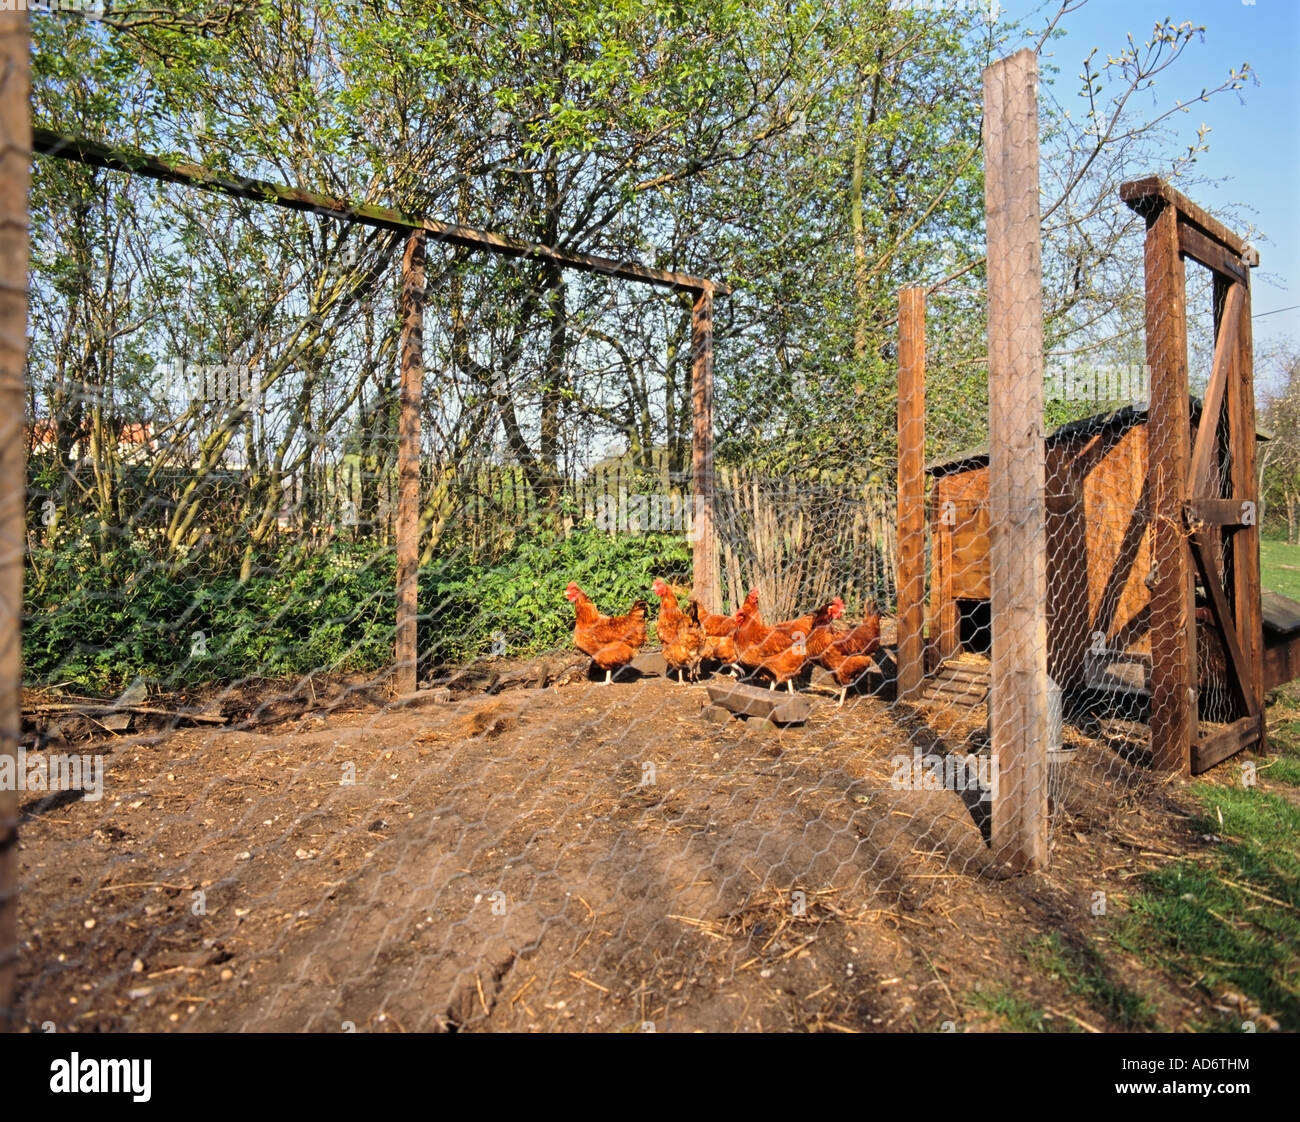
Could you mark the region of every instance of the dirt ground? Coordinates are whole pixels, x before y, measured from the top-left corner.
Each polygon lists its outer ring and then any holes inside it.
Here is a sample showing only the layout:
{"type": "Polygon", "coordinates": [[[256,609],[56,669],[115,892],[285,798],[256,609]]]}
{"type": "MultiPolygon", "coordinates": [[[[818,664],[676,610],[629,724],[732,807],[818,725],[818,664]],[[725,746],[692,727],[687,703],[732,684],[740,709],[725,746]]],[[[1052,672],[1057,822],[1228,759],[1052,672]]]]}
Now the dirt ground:
{"type": "MultiPolygon", "coordinates": [[[[1024,996],[1063,1030],[1117,1028],[1057,979],[1030,971],[1023,949],[1031,939],[1055,931],[1067,948],[1105,937],[1094,894],[1104,891],[1113,917],[1139,873],[1198,847],[1177,780],[1163,782],[1127,762],[1122,736],[1067,731],[1075,753],[1054,816],[1048,873],[1000,877],[966,801],[954,791],[894,790],[891,757],[912,752],[980,748],[985,710],[814,697],[806,725],[766,731],[753,721],[709,722],[701,714],[706,687],[651,677],[608,685],[586,681],[486,694],[474,686],[420,705],[382,705],[334,686],[335,709],[292,717],[263,706],[251,728],[187,728],[45,748],[107,753],[103,799],[28,795],[22,828],[21,1007],[33,1032],[52,1022],[57,1031],[691,1031],[704,1030],[975,1031],[996,1026],[978,995],[1005,989],[1024,996]]],[[[1154,1003],[1163,1029],[1203,1013],[1204,996],[1113,948],[1105,968],[1154,1003]]],[[[253,689],[224,707],[248,716],[259,701],[253,689]]]]}

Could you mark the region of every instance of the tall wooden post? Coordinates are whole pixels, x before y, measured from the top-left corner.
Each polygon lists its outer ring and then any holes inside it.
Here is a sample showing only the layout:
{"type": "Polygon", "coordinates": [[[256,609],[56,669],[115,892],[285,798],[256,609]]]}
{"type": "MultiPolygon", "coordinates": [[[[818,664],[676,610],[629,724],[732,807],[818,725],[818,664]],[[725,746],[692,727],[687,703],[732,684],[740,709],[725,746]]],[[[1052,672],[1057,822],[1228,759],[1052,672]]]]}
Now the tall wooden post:
{"type": "Polygon", "coordinates": [[[1049,702],[1047,666],[1045,457],[1042,385],[1043,356],[1036,56],[1028,48],[984,70],[984,109],[988,275],[988,343],[990,434],[990,571],[992,624],[991,717],[993,765],[999,776],[992,817],[992,846],[996,859],[1016,869],[1042,868],[1047,863],[1047,754],[1049,731],[1049,702]]]}
{"type": "Polygon", "coordinates": [[[897,687],[899,699],[915,696],[924,679],[925,514],[924,489],[925,399],[925,288],[904,289],[899,296],[899,366],[897,416],[898,440],[898,564],[897,586],[898,604],[897,687]]]}
{"type": "Polygon", "coordinates": [[[697,291],[692,314],[693,490],[694,500],[692,537],[693,553],[693,595],[710,611],[720,611],[718,560],[714,519],[713,348],[713,286],[707,284],[697,291]]]}
{"type": "MultiPolygon", "coordinates": [[[[1254,502],[1254,520],[1235,529],[1231,537],[1232,589],[1236,628],[1249,676],[1248,688],[1258,714],[1264,714],[1262,588],[1259,561],[1259,504],[1256,456],[1256,424],[1253,382],[1253,339],[1249,272],[1243,270],[1241,311],[1235,340],[1228,340],[1236,348],[1227,397],[1232,444],[1231,473],[1232,495],[1254,502]]],[[[1266,751],[1267,720],[1260,719],[1256,752],[1266,751]]]]}
{"type": "Polygon", "coordinates": [[[1177,208],[1163,204],[1149,214],[1145,245],[1146,355],[1150,371],[1147,481],[1153,569],[1147,578],[1151,591],[1149,611],[1152,654],[1150,713],[1151,742],[1154,766],[1160,770],[1189,772],[1192,741],[1197,733],[1195,660],[1196,650],[1193,565],[1184,529],[1182,501],[1190,464],[1191,442],[1184,265],[1180,253],[1177,208]]]}
{"type": "MultiPolygon", "coordinates": [[[[25,535],[26,462],[23,434],[27,307],[28,241],[28,191],[30,155],[29,48],[26,12],[0,10],[0,758],[16,769],[20,720],[22,575],[25,535]]],[[[15,783],[0,784],[0,1032],[17,1028],[15,1001],[17,968],[18,846],[18,791],[15,783]]]]}
{"type": "Polygon", "coordinates": [[[415,230],[408,238],[402,265],[400,363],[400,406],[398,438],[398,506],[396,527],[397,595],[395,658],[395,688],[398,695],[416,692],[418,660],[418,565],[419,549],[421,408],[423,375],[422,333],[425,292],[425,233],[415,230]]]}

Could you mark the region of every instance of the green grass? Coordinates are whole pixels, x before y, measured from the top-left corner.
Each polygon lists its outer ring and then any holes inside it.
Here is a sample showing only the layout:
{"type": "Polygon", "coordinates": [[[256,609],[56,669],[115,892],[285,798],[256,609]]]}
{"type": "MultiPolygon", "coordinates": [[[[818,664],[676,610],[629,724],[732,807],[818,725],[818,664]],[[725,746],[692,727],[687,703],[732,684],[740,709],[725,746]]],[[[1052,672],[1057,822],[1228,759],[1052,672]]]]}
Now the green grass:
{"type": "MultiPolygon", "coordinates": [[[[1192,982],[1212,1001],[1229,991],[1243,995],[1288,1031],[1300,1030],[1300,789],[1300,719],[1277,724],[1269,733],[1276,756],[1257,762],[1258,784],[1250,787],[1196,783],[1190,789],[1201,809],[1192,831],[1222,839],[1201,853],[1148,873],[1114,934],[1115,942],[1148,963],[1192,982]]],[[[1239,1030],[1243,1017],[1234,1014],[1197,1027],[1239,1030]]],[[[1286,716],[1297,711],[1296,700],[1285,696],[1278,706],[1286,716]]]]}
{"type": "Polygon", "coordinates": [[[1069,1031],[1063,1028],[1059,1030],[1045,1018],[1044,1014],[1021,996],[1006,988],[1001,988],[994,990],[976,990],[970,996],[974,1005],[998,1020],[1000,1029],[1007,1032],[1042,1033],[1053,1031],[1069,1031]]]}
{"type": "Polygon", "coordinates": [[[1261,583],[1264,588],[1300,600],[1300,545],[1292,546],[1278,540],[1262,540],[1261,545],[1261,583]]]}
{"type": "Polygon", "coordinates": [[[1060,979],[1070,994],[1082,997],[1094,1008],[1102,1011],[1111,1022],[1129,1031],[1154,1028],[1155,1011],[1141,995],[1111,977],[1104,958],[1091,944],[1069,945],[1063,942],[1059,934],[1053,933],[1033,941],[1026,950],[1026,957],[1032,967],[1053,979],[1060,979]]]}
{"type": "MultiPolygon", "coordinates": [[[[1089,1019],[1123,1031],[1243,1031],[1243,1022],[1257,1013],[1244,1011],[1226,996],[1237,993],[1288,1032],[1300,1030],[1300,686],[1281,689],[1270,707],[1270,755],[1255,761],[1255,785],[1245,786],[1247,774],[1233,761],[1214,772],[1216,782],[1196,782],[1186,789],[1198,806],[1187,838],[1180,841],[1189,855],[1144,875],[1102,940],[1054,932],[1031,940],[1022,953],[1037,976],[1059,984],[1099,1014],[1089,1019]],[[1217,1005],[1232,1012],[1206,1011],[1187,1023],[1165,1024],[1158,1008],[1113,965],[1115,950],[1127,951],[1153,972],[1145,991],[1161,989],[1160,978],[1197,989],[1202,1010],[1217,1005]],[[1188,845],[1205,834],[1220,840],[1202,845],[1188,845]]],[[[1034,1032],[1061,1031],[1067,1027],[1010,988],[976,990],[967,997],[1007,1031],[1034,1032]]]]}

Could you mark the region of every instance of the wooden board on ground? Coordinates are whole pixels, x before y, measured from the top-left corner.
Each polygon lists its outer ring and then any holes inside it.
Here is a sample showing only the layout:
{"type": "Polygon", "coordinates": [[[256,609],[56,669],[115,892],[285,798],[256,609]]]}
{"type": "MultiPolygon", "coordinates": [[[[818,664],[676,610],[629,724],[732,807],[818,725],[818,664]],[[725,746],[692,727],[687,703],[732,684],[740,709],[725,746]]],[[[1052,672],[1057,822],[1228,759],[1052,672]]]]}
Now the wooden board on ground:
{"type": "Polygon", "coordinates": [[[807,698],[781,691],[768,689],[737,683],[710,683],[707,687],[710,700],[716,705],[724,708],[737,715],[767,719],[779,724],[795,724],[805,722],[812,706],[807,698]]]}
{"type": "Polygon", "coordinates": [[[990,664],[985,658],[946,659],[927,681],[924,695],[927,700],[938,702],[950,702],[973,707],[987,700],[990,687],[990,664]]]}
{"type": "Polygon", "coordinates": [[[452,699],[452,691],[445,687],[433,688],[398,694],[392,698],[390,704],[391,708],[405,708],[449,704],[452,699]]]}
{"type": "Polygon", "coordinates": [[[662,652],[650,651],[639,653],[630,664],[633,669],[644,676],[667,676],[667,666],[662,652]]]}
{"type": "Polygon", "coordinates": [[[1191,774],[1201,774],[1259,739],[1262,720],[1260,716],[1246,716],[1207,736],[1202,736],[1192,745],[1191,760],[1191,774]]]}

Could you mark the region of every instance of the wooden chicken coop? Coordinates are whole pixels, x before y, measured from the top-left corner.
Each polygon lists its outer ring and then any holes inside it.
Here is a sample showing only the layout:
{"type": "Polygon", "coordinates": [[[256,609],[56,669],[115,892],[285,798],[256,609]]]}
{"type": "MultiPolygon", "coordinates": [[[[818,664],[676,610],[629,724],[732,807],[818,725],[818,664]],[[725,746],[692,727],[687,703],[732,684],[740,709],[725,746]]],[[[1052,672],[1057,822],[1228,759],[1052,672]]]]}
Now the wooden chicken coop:
{"type": "MultiPolygon", "coordinates": [[[[1048,673],[1063,689],[1110,689],[1147,694],[1152,657],[1150,600],[1153,582],[1152,541],[1147,514],[1150,427],[1146,405],[1135,405],[1062,425],[1046,435],[1048,673]]],[[[991,639],[988,478],[988,449],[980,449],[928,462],[931,563],[927,665],[932,669],[963,652],[987,653],[991,639]]],[[[1203,403],[1193,398],[1189,403],[1193,435],[1199,426],[1203,403]]],[[[1208,643],[1202,641],[1202,655],[1209,661],[1208,643]]]]}
{"type": "Polygon", "coordinates": [[[1041,379],[1028,386],[1031,410],[1008,395],[994,408],[994,362],[990,353],[990,424],[994,442],[1028,432],[1027,446],[985,448],[924,465],[924,293],[911,289],[900,303],[899,461],[899,696],[935,690],[953,670],[956,684],[970,686],[971,670],[950,665],[954,655],[992,650],[994,667],[972,696],[997,698],[997,642],[1014,641],[1041,650],[1032,608],[999,609],[1032,574],[1017,559],[1026,552],[1046,569],[1045,608],[1047,675],[1066,691],[1100,688],[1145,696],[1154,766],[1162,770],[1199,773],[1248,746],[1264,746],[1264,692],[1300,674],[1300,604],[1260,591],[1255,411],[1250,310],[1250,269],[1259,264],[1256,250],[1161,179],[1151,178],[1122,184],[1121,199],[1145,220],[1146,358],[1150,381],[1149,402],[1062,425],[1041,437],[1041,379]],[[1210,270],[1214,332],[1213,361],[1201,400],[1189,394],[1186,261],[1210,270]],[[996,505],[999,489],[991,469],[1014,470],[1021,459],[1030,465],[1014,506],[996,505]],[[1009,407],[1020,425],[1000,432],[993,422],[1009,407]],[[929,510],[929,596],[926,602],[925,511],[929,510]],[[1046,531],[1030,545],[1026,527],[1046,531]]]}

